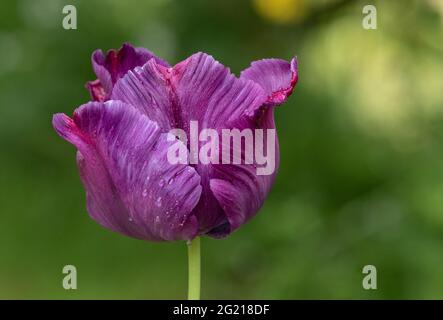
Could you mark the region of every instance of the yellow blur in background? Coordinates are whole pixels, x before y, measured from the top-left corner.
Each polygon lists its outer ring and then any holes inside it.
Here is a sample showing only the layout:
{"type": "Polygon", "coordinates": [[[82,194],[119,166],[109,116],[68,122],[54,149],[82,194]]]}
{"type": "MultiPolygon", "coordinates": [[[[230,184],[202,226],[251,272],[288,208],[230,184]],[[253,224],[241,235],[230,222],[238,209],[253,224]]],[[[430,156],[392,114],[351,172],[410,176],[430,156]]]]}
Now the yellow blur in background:
{"type": "Polygon", "coordinates": [[[301,21],[304,17],[306,13],[306,5],[305,0],[252,0],[255,8],[257,10],[258,14],[272,22],[285,24],[295,22],[301,21]]]}

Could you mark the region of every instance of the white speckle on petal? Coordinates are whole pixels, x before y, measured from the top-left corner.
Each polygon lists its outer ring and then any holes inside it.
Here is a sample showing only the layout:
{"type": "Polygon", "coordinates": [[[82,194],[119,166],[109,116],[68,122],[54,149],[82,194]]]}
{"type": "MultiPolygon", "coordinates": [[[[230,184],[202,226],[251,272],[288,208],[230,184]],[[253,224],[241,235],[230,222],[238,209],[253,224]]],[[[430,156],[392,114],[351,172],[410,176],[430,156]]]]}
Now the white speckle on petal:
{"type": "Polygon", "coordinates": [[[159,197],[156,199],[156,203],[157,207],[161,207],[162,205],[162,199],[163,198],[159,197]]]}

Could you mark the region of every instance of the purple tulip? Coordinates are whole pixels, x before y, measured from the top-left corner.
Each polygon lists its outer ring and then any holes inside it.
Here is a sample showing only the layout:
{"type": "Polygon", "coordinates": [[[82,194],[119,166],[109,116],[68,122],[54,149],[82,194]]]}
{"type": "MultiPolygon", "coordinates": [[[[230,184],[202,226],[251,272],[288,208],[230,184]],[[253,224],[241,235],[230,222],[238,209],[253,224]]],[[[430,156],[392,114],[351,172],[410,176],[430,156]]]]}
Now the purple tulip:
{"type": "MultiPolygon", "coordinates": [[[[289,62],[277,59],[268,59],[256,61],[237,78],[224,66],[205,53],[198,53],[172,67],[145,49],[125,44],[119,51],[111,50],[105,55],[100,51],[95,51],[92,56],[93,67],[98,79],[87,83],[93,100],[77,108],[71,118],[63,114],[54,114],[53,125],[58,134],[77,148],[77,161],[81,178],[86,190],[88,211],[92,218],[106,228],[136,238],[157,241],[190,240],[199,235],[207,235],[217,238],[226,236],[245,223],[258,212],[270,190],[276,173],[268,175],[256,175],[256,164],[171,164],[167,159],[168,148],[178,141],[169,141],[168,134],[171,129],[180,128],[188,134],[190,121],[198,121],[202,128],[226,129],[274,129],[274,106],[284,103],[293,90],[298,78],[296,58],[289,62]]],[[[279,162],[278,141],[275,137],[276,153],[276,169],[279,162]]]]}

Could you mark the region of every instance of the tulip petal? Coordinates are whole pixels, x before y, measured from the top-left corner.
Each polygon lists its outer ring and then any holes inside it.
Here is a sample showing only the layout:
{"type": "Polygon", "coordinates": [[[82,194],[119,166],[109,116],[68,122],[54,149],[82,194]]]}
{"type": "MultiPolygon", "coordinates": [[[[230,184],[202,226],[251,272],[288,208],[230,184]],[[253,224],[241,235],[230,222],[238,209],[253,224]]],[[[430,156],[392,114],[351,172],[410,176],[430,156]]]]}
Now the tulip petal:
{"type": "MultiPolygon", "coordinates": [[[[177,97],[178,104],[182,109],[182,128],[188,133],[190,120],[198,121],[200,130],[206,128],[217,129],[221,138],[221,129],[227,129],[236,128],[242,130],[248,126],[249,119],[265,102],[266,96],[261,87],[251,81],[238,79],[230,73],[229,69],[213,59],[213,57],[203,53],[197,53],[174,67],[173,83],[177,97]]],[[[200,202],[195,209],[195,213],[198,219],[201,231],[216,237],[227,234],[233,228],[225,226],[228,222],[226,211],[221,202],[217,200],[210,186],[210,182],[216,173],[216,167],[224,167],[225,165],[209,164],[211,165],[198,164],[196,168],[202,179],[203,190],[200,202]]],[[[224,175],[223,178],[237,178],[232,176],[232,172],[228,170],[230,176],[224,175]]]]}
{"type": "MultiPolygon", "coordinates": [[[[226,221],[224,227],[211,230],[210,235],[216,238],[224,237],[231,233],[252,218],[259,210],[262,206],[274,182],[279,166],[280,159],[279,152],[279,145],[277,135],[275,135],[275,148],[273,153],[275,166],[273,172],[267,175],[257,175],[257,168],[262,166],[258,165],[255,160],[253,164],[225,164],[213,165],[210,182],[210,188],[212,193],[222,208],[226,217],[226,221]]],[[[255,129],[263,129],[265,133],[267,129],[275,129],[274,116],[274,108],[270,107],[263,110],[263,114],[257,119],[251,123],[249,128],[254,132],[254,141],[258,139],[255,129]]],[[[266,133],[263,138],[264,150],[265,154],[269,155],[272,150],[268,150],[266,133]]]]}
{"type": "MultiPolygon", "coordinates": [[[[295,76],[289,63],[274,59],[264,63],[271,66],[269,79],[249,79],[248,76],[264,74],[259,62],[253,65],[250,71],[246,71],[241,79],[236,78],[230,71],[207,54],[197,53],[172,68],[167,68],[150,61],[142,67],[134,69],[116,83],[111,98],[115,100],[121,100],[134,106],[141,112],[157,122],[162,129],[166,131],[172,128],[182,128],[190,138],[190,121],[198,121],[199,130],[206,128],[216,129],[221,137],[221,129],[274,129],[273,105],[283,102],[291,92],[286,86],[291,86],[295,76]],[[261,73],[254,70],[258,63],[261,73]]],[[[278,141],[276,141],[276,168],[274,173],[264,176],[257,176],[255,164],[228,165],[224,164],[194,165],[201,178],[202,192],[200,200],[193,212],[197,218],[201,234],[208,234],[214,237],[224,237],[253,216],[264,202],[274,180],[279,158],[278,141]]],[[[292,64],[295,69],[295,59],[292,64]]]]}
{"type": "MultiPolygon", "coordinates": [[[[262,106],[266,99],[266,95],[260,86],[251,81],[238,79],[230,73],[228,69],[208,55],[203,53],[198,53],[178,64],[173,68],[166,68],[150,61],[140,68],[136,68],[118,81],[113,90],[112,99],[123,101],[132,105],[152,119],[159,123],[162,129],[166,131],[172,128],[179,128],[185,130],[189,138],[189,125],[191,120],[199,123],[200,129],[207,128],[219,129],[233,127],[234,123],[239,124],[242,118],[247,118],[262,106]]],[[[210,232],[213,228],[226,223],[226,215],[210,190],[211,166],[205,165],[195,165],[200,175],[203,188],[201,199],[194,211],[199,223],[201,233],[210,232]]]]}
{"type": "Polygon", "coordinates": [[[87,82],[85,87],[89,90],[92,100],[102,102],[106,100],[106,93],[99,79],[95,79],[97,80],[87,82]]]}
{"type": "Polygon", "coordinates": [[[298,80],[298,70],[297,59],[293,57],[291,63],[280,59],[265,59],[253,62],[250,67],[243,71],[240,76],[241,79],[248,79],[254,81],[262,87],[268,96],[267,104],[272,106],[284,103],[291,94],[298,80]]]}
{"type": "Polygon", "coordinates": [[[236,122],[245,115],[251,116],[266,102],[266,96],[262,88],[252,81],[239,79],[230,73],[228,68],[216,61],[213,57],[203,53],[197,53],[172,68],[167,68],[152,61],[147,62],[143,67],[134,69],[116,83],[111,98],[125,102],[134,106],[140,111],[159,123],[164,130],[172,128],[182,128],[189,134],[189,124],[191,120],[199,122],[200,128],[229,128],[230,124],[236,122]]]}
{"type": "Polygon", "coordinates": [[[202,53],[197,53],[174,67],[176,71],[174,75],[173,81],[179,104],[182,110],[182,117],[184,121],[184,129],[186,130],[190,120],[198,120],[201,128],[231,128],[233,124],[243,117],[252,115],[262,106],[266,98],[264,91],[260,86],[251,81],[237,78],[230,73],[229,69],[218,62],[212,56],[202,53]]]}
{"type": "Polygon", "coordinates": [[[92,55],[92,65],[98,79],[87,83],[85,87],[90,91],[92,99],[95,101],[100,101],[101,95],[97,96],[97,90],[98,84],[100,84],[101,90],[105,92],[108,97],[111,94],[113,85],[129,71],[134,69],[135,67],[144,65],[147,62],[152,59],[157,63],[164,66],[168,66],[168,63],[157,57],[151,52],[144,48],[136,48],[126,42],[119,50],[110,49],[105,55],[102,50],[96,50],[92,55]]]}
{"type": "Polygon", "coordinates": [[[131,106],[117,101],[109,101],[105,103],[92,102],[82,106],[76,110],[72,119],[63,114],[55,114],[53,123],[58,134],[78,148],[78,163],[87,194],[88,210],[92,218],[102,225],[112,230],[137,238],[158,241],[165,240],[169,241],[182,239],[186,240],[194,238],[198,231],[197,218],[191,213],[199,200],[201,192],[200,177],[192,167],[180,164],[171,165],[167,159],[168,148],[177,141],[167,142],[167,134],[161,133],[157,124],[131,106]]]}
{"type": "Polygon", "coordinates": [[[151,59],[144,66],[128,72],[123,78],[118,81],[114,87],[111,97],[114,100],[119,100],[132,105],[139,111],[158,123],[161,128],[166,132],[173,128],[177,128],[177,126],[173,121],[174,117],[173,96],[167,80],[160,71],[160,67],[155,61],[151,59]]]}

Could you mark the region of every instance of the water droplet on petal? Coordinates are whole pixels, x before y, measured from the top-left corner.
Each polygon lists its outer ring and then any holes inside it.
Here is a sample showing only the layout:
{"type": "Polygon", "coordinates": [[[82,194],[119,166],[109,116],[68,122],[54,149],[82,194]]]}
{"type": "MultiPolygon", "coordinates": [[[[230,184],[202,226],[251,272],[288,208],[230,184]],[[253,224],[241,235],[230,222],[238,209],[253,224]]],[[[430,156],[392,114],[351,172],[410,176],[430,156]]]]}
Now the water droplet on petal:
{"type": "Polygon", "coordinates": [[[163,187],[165,183],[163,179],[160,179],[159,184],[160,187],[163,187]]]}
{"type": "Polygon", "coordinates": [[[169,185],[173,183],[174,179],[172,177],[168,182],[169,185]]]}
{"type": "Polygon", "coordinates": [[[162,198],[160,197],[158,197],[156,201],[156,203],[157,207],[161,207],[162,203],[162,198]]]}
{"type": "Polygon", "coordinates": [[[144,189],[142,193],[142,196],[145,197],[146,197],[148,193],[147,189],[144,189]]]}

